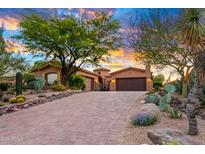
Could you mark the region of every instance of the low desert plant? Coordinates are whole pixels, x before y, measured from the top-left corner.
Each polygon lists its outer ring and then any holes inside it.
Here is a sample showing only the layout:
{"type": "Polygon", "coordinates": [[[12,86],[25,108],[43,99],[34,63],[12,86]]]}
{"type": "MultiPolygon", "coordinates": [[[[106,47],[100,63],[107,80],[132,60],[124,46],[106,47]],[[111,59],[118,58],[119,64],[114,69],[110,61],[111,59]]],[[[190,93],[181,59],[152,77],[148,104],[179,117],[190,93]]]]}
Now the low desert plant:
{"type": "Polygon", "coordinates": [[[0,99],[3,95],[3,93],[1,89],[0,90],[0,99]]]}
{"type": "Polygon", "coordinates": [[[45,86],[46,82],[46,80],[42,77],[36,77],[35,80],[34,80],[30,82],[29,81],[29,86],[32,88],[33,87],[37,93],[41,92],[45,86]]]}
{"type": "Polygon", "coordinates": [[[138,126],[147,126],[152,125],[156,123],[158,118],[157,117],[157,116],[150,113],[144,112],[140,112],[133,116],[131,120],[132,120],[132,124],[138,126]]]}
{"type": "Polygon", "coordinates": [[[57,85],[53,85],[52,88],[53,91],[66,91],[66,87],[64,85],[60,84],[55,84],[57,85]]]}
{"type": "Polygon", "coordinates": [[[0,102],[0,107],[5,105],[5,103],[0,102]]]}
{"type": "Polygon", "coordinates": [[[173,140],[172,141],[164,142],[163,141],[163,145],[180,145],[184,144],[179,141],[173,140]]]}
{"type": "Polygon", "coordinates": [[[0,89],[3,91],[7,91],[9,87],[9,84],[7,83],[0,83],[0,89]]]}
{"type": "Polygon", "coordinates": [[[82,76],[78,74],[75,74],[71,76],[68,82],[69,87],[74,90],[82,90],[83,88],[84,86],[85,88],[85,78],[82,76]]]}
{"type": "Polygon", "coordinates": [[[174,119],[178,119],[182,117],[182,112],[177,108],[171,108],[169,112],[170,113],[170,117],[174,119]]]}
{"type": "Polygon", "coordinates": [[[9,99],[9,103],[13,104],[17,103],[17,101],[16,97],[11,98],[9,99]]]}
{"type": "Polygon", "coordinates": [[[22,98],[18,98],[20,99],[17,99],[17,103],[24,103],[26,101],[22,98]]]}
{"type": "Polygon", "coordinates": [[[159,96],[154,93],[150,93],[146,95],[145,99],[145,103],[153,103],[157,105],[158,105],[160,98],[159,96]]]}

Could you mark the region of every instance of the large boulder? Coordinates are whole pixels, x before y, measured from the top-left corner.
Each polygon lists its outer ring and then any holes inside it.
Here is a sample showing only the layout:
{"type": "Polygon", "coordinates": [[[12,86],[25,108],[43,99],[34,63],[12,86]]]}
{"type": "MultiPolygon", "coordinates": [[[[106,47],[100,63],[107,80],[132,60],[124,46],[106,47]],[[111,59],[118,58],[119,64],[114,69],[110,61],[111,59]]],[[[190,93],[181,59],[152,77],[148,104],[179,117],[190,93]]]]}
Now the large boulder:
{"type": "Polygon", "coordinates": [[[147,104],[143,104],[140,110],[140,111],[145,112],[147,112],[157,116],[159,116],[160,112],[160,110],[157,105],[156,105],[153,103],[149,103],[147,104]]]}
{"type": "Polygon", "coordinates": [[[151,141],[155,144],[162,145],[173,144],[190,145],[197,145],[202,144],[201,142],[194,139],[191,136],[185,135],[179,131],[178,130],[174,130],[169,128],[163,128],[159,129],[153,129],[148,131],[147,134],[147,135],[151,141]]]}

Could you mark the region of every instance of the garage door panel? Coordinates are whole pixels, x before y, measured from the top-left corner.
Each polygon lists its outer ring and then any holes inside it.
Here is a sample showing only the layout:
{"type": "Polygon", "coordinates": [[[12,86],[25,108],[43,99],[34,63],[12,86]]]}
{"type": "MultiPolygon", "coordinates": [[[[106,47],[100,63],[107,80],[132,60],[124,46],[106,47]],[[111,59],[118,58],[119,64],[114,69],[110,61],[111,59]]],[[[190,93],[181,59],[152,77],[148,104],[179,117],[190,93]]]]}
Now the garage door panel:
{"type": "Polygon", "coordinates": [[[146,89],[146,78],[117,78],[116,81],[116,90],[119,91],[145,91],[146,89]]]}

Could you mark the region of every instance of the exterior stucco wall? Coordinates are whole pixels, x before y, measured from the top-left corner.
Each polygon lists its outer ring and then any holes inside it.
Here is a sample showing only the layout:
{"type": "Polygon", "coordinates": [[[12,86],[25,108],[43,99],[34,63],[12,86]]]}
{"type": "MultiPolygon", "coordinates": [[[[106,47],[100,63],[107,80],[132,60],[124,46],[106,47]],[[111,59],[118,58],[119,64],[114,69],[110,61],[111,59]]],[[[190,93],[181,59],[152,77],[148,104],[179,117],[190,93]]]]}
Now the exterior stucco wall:
{"type": "MultiPolygon", "coordinates": [[[[34,74],[37,76],[41,76],[45,78],[46,80],[47,78],[47,74],[54,73],[58,74],[57,75],[57,80],[60,81],[61,72],[60,68],[51,67],[47,67],[41,70],[38,70],[34,71],[34,74]]],[[[90,73],[87,73],[83,71],[78,71],[77,74],[79,74],[85,77],[85,81],[86,79],[85,83],[90,84],[90,81],[86,81],[88,80],[92,80],[93,84],[92,88],[94,88],[91,90],[99,90],[99,86],[98,77],[97,75],[94,75],[90,73]]],[[[85,86],[88,87],[92,87],[89,85],[85,86]]]]}

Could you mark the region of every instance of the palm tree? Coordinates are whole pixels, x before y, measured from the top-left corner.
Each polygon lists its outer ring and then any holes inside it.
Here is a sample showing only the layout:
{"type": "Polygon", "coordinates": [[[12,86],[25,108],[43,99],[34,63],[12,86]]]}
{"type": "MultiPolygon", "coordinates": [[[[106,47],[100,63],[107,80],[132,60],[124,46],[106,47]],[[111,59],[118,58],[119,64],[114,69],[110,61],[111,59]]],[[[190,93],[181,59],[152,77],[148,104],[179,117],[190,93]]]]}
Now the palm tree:
{"type": "Polygon", "coordinates": [[[176,29],[178,33],[178,36],[180,36],[186,46],[190,48],[190,49],[194,64],[194,69],[195,83],[188,96],[187,113],[187,115],[189,119],[189,129],[188,133],[191,135],[195,135],[198,134],[198,130],[197,123],[195,116],[195,107],[200,104],[199,97],[202,93],[202,89],[205,84],[205,9],[190,8],[188,9],[184,9],[181,14],[179,18],[179,20],[176,26],[176,29]]]}

